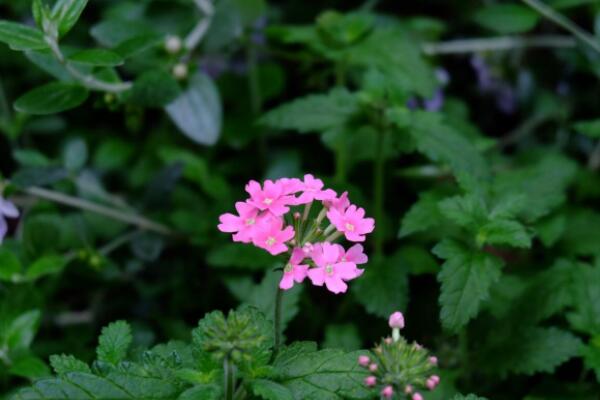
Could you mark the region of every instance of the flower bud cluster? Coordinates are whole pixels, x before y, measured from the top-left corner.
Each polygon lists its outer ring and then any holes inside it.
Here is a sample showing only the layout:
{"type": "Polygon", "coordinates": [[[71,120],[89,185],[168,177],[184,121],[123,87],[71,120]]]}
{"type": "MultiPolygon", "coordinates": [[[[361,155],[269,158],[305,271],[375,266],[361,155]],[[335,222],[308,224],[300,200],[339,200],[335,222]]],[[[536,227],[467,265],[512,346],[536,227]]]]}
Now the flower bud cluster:
{"type": "Polygon", "coordinates": [[[423,396],[419,391],[434,390],[440,382],[439,376],[433,373],[437,366],[438,361],[435,356],[431,356],[427,350],[417,343],[409,343],[398,333],[404,326],[404,318],[401,312],[394,312],[389,319],[389,325],[392,330],[392,337],[385,338],[372,351],[372,356],[362,355],[358,358],[358,364],[369,372],[364,381],[365,386],[377,389],[382,398],[389,399],[396,395],[400,398],[404,398],[412,400],[423,400],[423,396]]]}

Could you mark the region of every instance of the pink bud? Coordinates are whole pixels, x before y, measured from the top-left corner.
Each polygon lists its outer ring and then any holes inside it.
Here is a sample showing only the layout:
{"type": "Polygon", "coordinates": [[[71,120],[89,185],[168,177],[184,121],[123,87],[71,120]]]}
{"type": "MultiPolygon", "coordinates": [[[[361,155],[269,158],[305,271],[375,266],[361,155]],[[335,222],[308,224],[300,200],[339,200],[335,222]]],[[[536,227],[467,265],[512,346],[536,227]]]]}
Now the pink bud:
{"type": "Polygon", "coordinates": [[[388,344],[388,345],[393,343],[393,341],[391,337],[386,337],[384,340],[385,343],[388,344]]]}
{"type": "Polygon", "coordinates": [[[401,329],[405,326],[403,314],[401,312],[397,311],[393,313],[392,313],[389,318],[389,324],[390,328],[394,328],[401,329]]]}
{"type": "Polygon", "coordinates": [[[364,382],[366,386],[371,387],[375,386],[377,381],[375,376],[369,376],[365,378],[364,382]]]}
{"type": "Polygon", "coordinates": [[[415,342],[413,346],[415,347],[415,349],[419,350],[423,349],[423,346],[418,343],[415,342]]]}
{"type": "Polygon", "coordinates": [[[301,215],[299,212],[294,212],[293,216],[296,220],[300,219],[301,215]]]}
{"type": "Polygon", "coordinates": [[[407,384],[404,390],[405,394],[410,394],[413,392],[413,388],[412,385],[409,384],[408,386],[407,384]]]}
{"type": "Polygon", "coordinates": [[[423,396],[421,394],[417,392],[418,393],[414,393],[412,397],[412,400],[423,400],[423,396]]]}
{"type": "Polygon", "coordinates": [[[437,365],[438,363],[438,358],[434,356],[432,356],[428,358],[429,363],[433,365],[437,365]]]}
{"type": "Polygon", "coordinates": [[[375,363],[371,363],[369,366],[369,370],[372,372],[373,372],[377,371],[378,367],[379,366],[375,363]]]}
{"type": "Polygon", "coordinates": [[[440,377],[436,375],[432,375],[429,379],[433,380],[436,384],[436,385],[440,383],[440,377]]]}
{"type": "Polygon", "coordinates": [[[394,392],[393,391],[393,387],[388,385],[382,389],[381,394],[384,398],[390,398],[392,397],[394,392]]]}
{"type": "Polygon", "coordinates": [[[370,358],[369,357],[365,355],[361,355],[360,357],[359,355],[358,361],[359,365],[364,366],[362,367],[366,367],[368,366],[370,362],[370,358]]]}
{"type": "Polygon", "coordinates": [[[426,380],[426,387],[430,390],[434,390],[436,385],[436,383],[430,378],[426,380]]]}

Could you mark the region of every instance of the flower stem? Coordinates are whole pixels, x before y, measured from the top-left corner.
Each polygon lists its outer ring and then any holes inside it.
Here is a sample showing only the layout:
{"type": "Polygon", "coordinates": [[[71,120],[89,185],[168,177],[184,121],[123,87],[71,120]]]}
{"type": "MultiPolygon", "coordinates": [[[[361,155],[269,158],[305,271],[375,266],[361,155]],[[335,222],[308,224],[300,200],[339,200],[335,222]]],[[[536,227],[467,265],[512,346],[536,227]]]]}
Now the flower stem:
{"type": "Polygon", "coordinates": [[[535,10],[546,18],[568,31],[592,49],[599,53],[600,53],[600,42],[594,37],[574,23],[566,17],[545,4],[537,0],[520,0],[535,10]]]}
{"type": "Polygon", "coordinates": [[[378,257],[383,256],[383,242],[384,238],[383,223],[383,211],[384,189],[384,172],[385,158],[384,147],[385,131],[383,127],[379,127],[379,130],[377,134],[376,155],[373,173],[374,173],[373,181],[374,183],[374,195],[375,217],[376,224],[379,224],[379,228],[375,230],[374,240],[375,254],[378,257]]]}
{"type": "Polygon", "coordinates": [[[527,37],[513,36],[509,36],[489,38],[482,38],[464,39],[427,43],[423,44],[422,49],[423,53],[427,55],[462,54],[490,51],[499,51],[528,48],[575,48],[576,42],[572,37],[564,35],[541,35],[527,37]]]}
{"type": "Polygon", "coordinates": [[[281,344],[281,314],[282,310],[283,290],[276,288],[275,300],[274,315],[274,346],[273,359],[279,351],[281,344]]]}
{"type": "Polygon", "coordinates": [[[231,361],[228,354],[224,359],[223,363],[224,375],[224,396],[225,400],[233,400],[235,389],[235,377],[234,366],[231,361]]]}

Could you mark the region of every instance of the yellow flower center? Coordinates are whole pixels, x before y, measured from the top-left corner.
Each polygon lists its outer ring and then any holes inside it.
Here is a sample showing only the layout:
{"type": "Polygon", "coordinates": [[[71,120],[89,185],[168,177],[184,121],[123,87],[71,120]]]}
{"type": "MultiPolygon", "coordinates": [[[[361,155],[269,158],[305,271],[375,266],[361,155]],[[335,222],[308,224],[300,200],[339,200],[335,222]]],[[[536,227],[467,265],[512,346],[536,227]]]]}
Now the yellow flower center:
{"type": "Polygon", "coordinates": [[[325,268],[325,270],[326,274],[330,276],[333,275],[334,269],[333,271],[333,266],[331,264],[327,264],[325,268]]]}
{"type": "Polygon", "coordinates": [[[265,205],[269,205],[272,204],[273,200],[274,199],[269,198],[265,198],[263,201],[263,202],[265,205]]]}
{"type": "Polygon", "coordinates": [[[285,273],[289,273],[292,272],[293,268],[293,266],[289,263],[285,265],[284,270],[285,273]]]}
{"type": "Polygon", "coordinates": [[[345,226],[346,230],[351,231],[349,232],[353,232],[355,227],[353,227],[355,226],[349,223],[346,223],[345,226]]]}
{"type": "Polygon", "coordinates": [[[268,237],[266,241],[266,245],[268,246],[272,246],[274,243],[275,245],[276,239],[273,237],[268,237]]]}
{"type": "Polygon", "coordinates": [[[250,218],[246,220],[245,223],[247,226],[252,225],[255,223],[255,219],[254,218],[250,218]]]}

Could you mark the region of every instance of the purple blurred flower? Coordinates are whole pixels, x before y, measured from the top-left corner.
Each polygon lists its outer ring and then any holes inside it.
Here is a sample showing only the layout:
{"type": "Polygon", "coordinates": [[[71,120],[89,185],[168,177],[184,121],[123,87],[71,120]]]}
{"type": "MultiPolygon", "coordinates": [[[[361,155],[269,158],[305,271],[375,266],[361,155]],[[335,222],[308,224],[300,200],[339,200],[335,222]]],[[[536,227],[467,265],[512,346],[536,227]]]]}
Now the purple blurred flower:
{"type": "Polygon", "coordinates": [[[443,107],[444,101],[444,94],[442,89],[437,89],[433,96],[433,97],[424,100],[423,102],[423,106],[425,110],[430,111],[438,111],[443,107]]]}
{"type": "Polygon", "coordinates": [[[215,55],[207,55],[200,60],[199,65],[200,69],[209,76],[214,79],[218,78],[222,74],[227,71],[228,67],[228,63],[226,59],[222,57],[215,55]]]}
{"type": "Polygon", "coordinates": [[[443,88],[449,83],[450,79],[450,75],[445,69],[441,68],[437,68],[435,72],[436,79],[440,85],[431,98],[425,99],[424,98],[421,102],[418,98],[414,97],[409,98],[406,104],[407,108],[414,110],[420,108],[422,108],[428,111],[439,111],[443,107],[445,98],[443,88]]]}
{"type": "Polygon", "coordinates": [[[0,196],[0,244],[1,244],[8,230],[8,226],[7,222],[5,218],[16,218],[19,216],[19,212],[15,205],[11,202],[5,199],[0,196]]]}
{"type": "Polygon", "coordinates": [[[511,114],[515,112],[518,106],[517,97],[515,90],[508,82],[502,80],[498,77],[493,75],[492,71],[484,59],[484,58],[479,55],[474,55],[470,61],[471,65],[475,71],[480,92],[484,94],[488,94],[494,96],[496,101],[497,107],[506,114],[511,114]]]}

